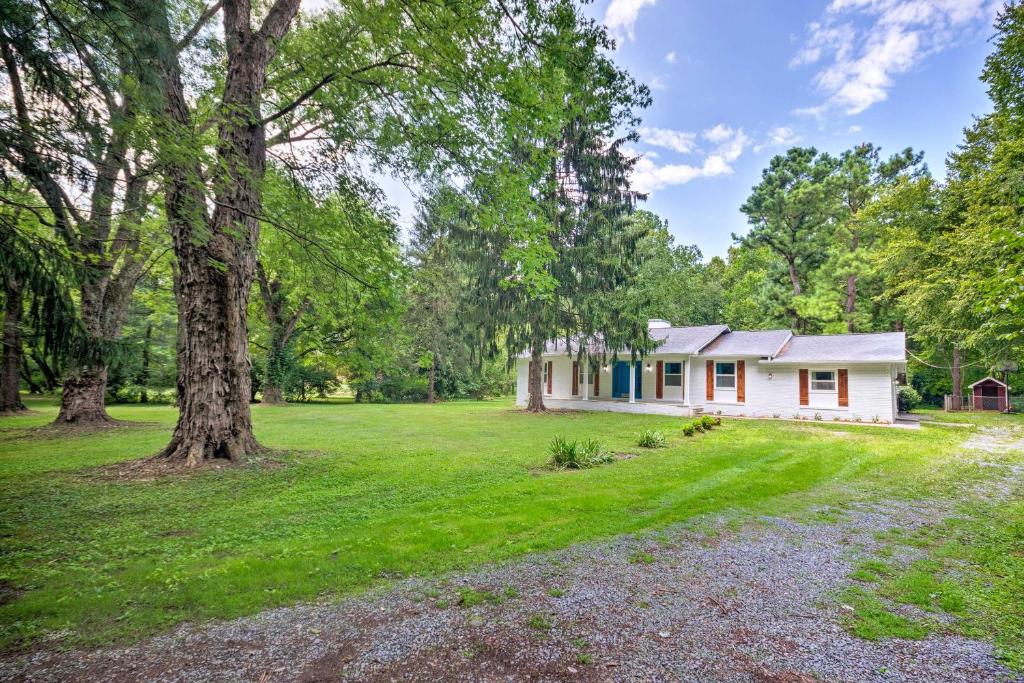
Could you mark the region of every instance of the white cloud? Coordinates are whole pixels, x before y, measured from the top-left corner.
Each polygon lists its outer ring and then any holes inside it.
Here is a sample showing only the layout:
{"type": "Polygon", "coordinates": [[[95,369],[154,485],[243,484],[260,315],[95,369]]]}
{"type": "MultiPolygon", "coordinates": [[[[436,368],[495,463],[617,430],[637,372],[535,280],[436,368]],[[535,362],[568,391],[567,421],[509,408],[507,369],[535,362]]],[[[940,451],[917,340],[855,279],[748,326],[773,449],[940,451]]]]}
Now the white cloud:
{"type": "Polygon", "coordinates": [[[853,134],[861,132],[863,129],[863,127],[859,125],[851,125],[846,132],[849,134],[853,134]]]}
{"type": "Polygon", "coordinates": [[[980,29],[989,26],[998,4],[988,0],[832,0],[821,20],[809,24],[807,42],[791,60],[791,67],[820,64],[812,82],[826,97],[824,104],[798,109],[797,113],[819,116],[829,109],[839,109],[848,114],[856,114],[887,98],[895,77],[908,72],[928,56],[952,47],[966,35],[981,35],[980,29]]]}
{"type": "Polygon", "coordinates": [[[604,24],[617,42],[622,43],[626,37],[631,41],[635,40],[635,23],[640,10],[646,6],[653,6],[657,0],[612,0],[605,13],[604,24]]]}
{"type": "Polygon", "coordinates": [[[665,55],[664,60],[666,62],[669,64],[677,64],[678,58],[675,52],[671,51],[665,55]]]}
{"type": "MultiPolygon", "coordinates": [[[[643,152],[638,160],[631,178],[633,188],[641,192],[652,193],[669,186],[680,185],[699,178],[705,178],[733,174],[731,163],[737,160],[751,141],[742,129],[734,129],[719,123],[714,127],[705,131],[703,137],[718,144],[703,160],[700,164],[669,164],[659,165],[654,162],[658,155],[643,152]]],[[[679,142],[685,141],[696,145],[696,134],[662,129],[647,129],[645,130],[673,133],[680,137],[665,137],[668,141],[679,142]]],[[[641,131],[642,140],[650,144],[655,144],[641,131]]],[[[689,148],[684,144],[678,145],[692,151],[696,151],[696,147],[689,148]]],[[[658,145],[666,147],[672,149],[669,145],[658,145]]]]}
{"type": "Polygon", "coordinates": [[[734,135],[733,129],[723,124],[720,123],[712,128],[704,130],[702,134],[704,138],[712,142],[722,142],[728,139],[734,135]]]}
{"type": "Polygon", "coordinates": [[[653,146],[660,147],[684,154],[689,154],[697,151],[697,137],[695,133],[662,128],[641,127],[638,131],[642,142],[653,146]]]}
{"type": "Polygon", "coordinates": [[[651,78],[648,84],[651,89],[658,91],[667,89],[667,80],[663,75],[658,75],[651,78]]]}
{"type": "Polygon", "coordinates": [[[754,151],[759,152],[766,148],[792,145],[800,141],[800,138],[791,127],[783,126],[779,126],[770,130],[765,140],[754,146],[754,151]]]}

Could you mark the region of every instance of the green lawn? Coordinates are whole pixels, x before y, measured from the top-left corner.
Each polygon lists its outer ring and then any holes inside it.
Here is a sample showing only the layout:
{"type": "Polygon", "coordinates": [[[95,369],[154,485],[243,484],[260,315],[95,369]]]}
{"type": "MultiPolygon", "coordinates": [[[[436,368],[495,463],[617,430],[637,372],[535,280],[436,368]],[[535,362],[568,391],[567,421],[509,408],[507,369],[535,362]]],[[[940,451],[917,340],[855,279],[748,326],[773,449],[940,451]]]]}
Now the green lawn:
{"type": "Polygon", "coordinates": [[[402,576],[425,575],[618,534],[646,530],[705,514],[797,513],[816,503],[840,504],[863,499],[939,495],[972,478],[987,476],[983,467],[950,456],[971,430],[943,426],[911,431],[866,426],[729,420],[711,433],[685,438],[678,418],[604,413],[529,415],[514,410],[510,402],[462,402],[433,405],[319,404],[253,408],[258,439],[275,450],[276,466],[232,468],[147,481],[115,481],[97,476],[95,467],[154,454],[168,438],[176,414],[170,406],[113,406],[114,418],[149,423],[88,436],[57,438],[27,434],[24,428],[45,423],[57,412],[52,402],[31,401],[38,414],[0,419],[0,576],[5,604],[0,607],[0,646],[17,648],[51,631],[64,631],[72,644],[131,640],[183,621],[238,616],[272,606],[350,593],[402,576]],[[639,453],[638,457],[583,471],[545,471],[546,447],[554,435],[598,438],[613,451],[639,453]],[[649,427],[669,433],[669,447],[648,451],[634,446],[637,433],[649,427]]]}

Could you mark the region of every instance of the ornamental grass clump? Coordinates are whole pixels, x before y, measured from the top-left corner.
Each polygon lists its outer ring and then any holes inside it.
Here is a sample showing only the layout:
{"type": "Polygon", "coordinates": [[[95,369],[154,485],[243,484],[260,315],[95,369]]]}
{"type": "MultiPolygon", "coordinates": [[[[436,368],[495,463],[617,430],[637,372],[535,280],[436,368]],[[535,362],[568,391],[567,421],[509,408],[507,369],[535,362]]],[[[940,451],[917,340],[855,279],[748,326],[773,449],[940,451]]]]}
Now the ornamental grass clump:
{"type": "Polygon", "coordinates": [[[664,433],[658,430],[653,430],[650,429],[640,432],[638,439],[637,445],[644,448],[661,448],[666,445],[667,439],[664,433]]]}
{"type": "Polygon", "coordinates": [[[549,446],[549,452],[551,456],[550,464],[553,468],[562,469],[584,469],[594,467],[612,461],[615,457],[610,453],[606,452],[600,442],[594,439],[574,440],[570,441],[556,435],[549,446]]]}

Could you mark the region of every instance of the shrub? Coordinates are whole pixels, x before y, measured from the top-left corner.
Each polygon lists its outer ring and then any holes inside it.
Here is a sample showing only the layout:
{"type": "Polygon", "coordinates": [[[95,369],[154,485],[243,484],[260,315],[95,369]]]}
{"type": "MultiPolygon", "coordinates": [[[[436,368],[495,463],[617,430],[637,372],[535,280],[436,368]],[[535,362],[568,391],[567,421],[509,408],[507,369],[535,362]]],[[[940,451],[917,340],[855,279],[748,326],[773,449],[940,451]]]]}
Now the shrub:
{"type": "Polygon", "coordinates": [[[684,435],[690,437],[695,434],[695,430],[693,424],[687,424],[682,427],[682,431],[684,435]]]}
{"type": "Polygon", "coordinates": [[[722,423],[721,418],[717,416],[711,419],[713,419],[713,425],[716,426],[720,426],[722,423]]]}
{"type": "Polygon", "coordinates": [[[897,396],[898,410],[901,412],[910,412],[921,404],[922,398],[919,392],[913,386],[903,386],[899,388],[897,396]]]}
{"type": "Polygon", "coordinates": [[[551,455],[551,465],[556,468],[585,469],[609,462],[614,458],[610,453],[605,452],[601,443],[594,439],[576,440],[569,441],[559,436],[555,436],[548,449],[551,455]]]}
{"type": "Polygon", "coordinates": [[[667,441],[666,437],[661,431],[648,429],[641,432],[637,441],[638,446],[646,448],[660,448],[665,446],[667,441]]]}
{"type": "Polygon", "coordinates": [[[823,419],[821,413],[817,412],[816,411],[813,417],[815,421],[822,421],[823,419]]]}
{"type": "Polygon", "coordinates": [[[717,424],[715,418],[709,415],[702,415],[700,419],[701,424],[705,430],[710,431],[713,426],[720,423],[720,417],[717,424]]]}
{"type": "Polygon", "coordinates": [[[697,418],[692,424],[692,426],[697,433],[704,433],[705,429],[701,420],[697,418]]]}

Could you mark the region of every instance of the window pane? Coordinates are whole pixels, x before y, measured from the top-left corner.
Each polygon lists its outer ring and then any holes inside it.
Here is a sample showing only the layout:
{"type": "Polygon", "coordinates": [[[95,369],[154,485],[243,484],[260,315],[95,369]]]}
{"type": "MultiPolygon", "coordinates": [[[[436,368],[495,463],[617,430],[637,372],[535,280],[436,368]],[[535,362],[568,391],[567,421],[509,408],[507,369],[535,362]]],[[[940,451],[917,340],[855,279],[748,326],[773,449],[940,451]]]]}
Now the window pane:
{"type": "Polygon", "coordinates": [[[735,388],[735,375],[718,375],[716,378],[716,387],[721,388],[735,388]]]}
{"type": "Polygon", "coordinates": [[[681,386],[681,377],[678,373],[674,375],[666,375],[664,381],[665,386],[681,386]]]}
{"type": "Polygon", "coordinates": [[[833,371],[814,371],[813,375],[813,379],[817,381],[833,381],[833,371]]]}
{"type": "Polygon", "coordinates": [[[670,363],[665,363],[665,374],[675,374],[677,375],[681,373],[681,363],[670,363]]]}
{"type": "Polygon", "coordinates": [[[835,383],[828,381],[813,381],[811,384],[811,389],[815,391],[835,391],[835,383]]]}
{"type": "Polygon", "coordinates": [[[716,363],[716,374],[721,375],[735,375],[735,364],[730,362],[724,362],[722,363],[716,363]]]}

